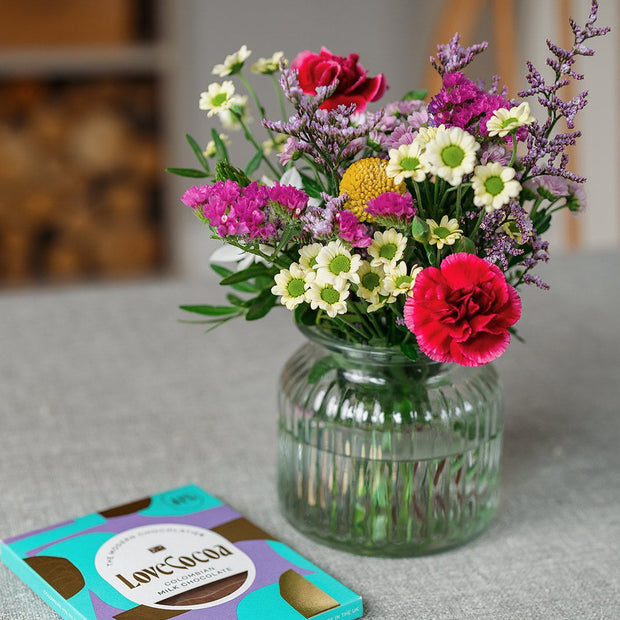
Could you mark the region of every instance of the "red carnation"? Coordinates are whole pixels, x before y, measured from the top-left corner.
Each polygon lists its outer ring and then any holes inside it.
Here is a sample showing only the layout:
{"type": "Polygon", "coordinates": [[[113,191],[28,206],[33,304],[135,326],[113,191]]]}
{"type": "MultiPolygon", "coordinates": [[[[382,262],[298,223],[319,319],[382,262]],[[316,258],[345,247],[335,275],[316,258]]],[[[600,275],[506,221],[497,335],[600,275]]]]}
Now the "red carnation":
{"type": "Polygon", "coordinates": [[[338,78],[338,85],[334,94],[323,102],[320,107],[329,110],[333,109],[340,105],[356,104],[358,113],[364,111],[368,102],[377,100],[383,95],[387,87],[384,73],[372,78],[367,77],[367,72],[358,62],[359,54],[350,54],[347,58],[334,55],[327,49],[323,47],[318,55],[307,50],[298,54],[291,66],[298,71],[299,84],[304,93],[315,95],[317,86],[330,86],[334,80],[338,78]]]}
{"type": "Polygon", "coordinates": [[[431,359],[442,362],[455,362],[465,366],[479,366],[498,358],[507,348],[511,339],[508,328],[517,322],[521,313],[521,301],[514,287],[508,284],[500,268],[472,254],[458,253],[449,256],[442,261],[440,268],[427,267],[418,274],[412,293],[407,299],[404,311],[406,325],[415,335],[420,348],[431,359]]]}

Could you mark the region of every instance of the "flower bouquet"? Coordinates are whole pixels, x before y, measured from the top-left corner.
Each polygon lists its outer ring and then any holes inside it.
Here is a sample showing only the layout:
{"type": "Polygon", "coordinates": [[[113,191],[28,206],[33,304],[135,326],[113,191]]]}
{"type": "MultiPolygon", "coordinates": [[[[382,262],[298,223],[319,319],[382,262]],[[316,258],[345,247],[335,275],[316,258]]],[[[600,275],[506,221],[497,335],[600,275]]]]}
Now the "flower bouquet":
{"type": "Polygon", "coordinates": [[[598,7],[595,0],[584,28],[570,20],[575,44],[566,50],[548,41],[550,81],[528,61],[528,89],[511,98],[496,76],[489,89],[469,79],[462,71],[488,44],[461,47],[458,34],[430,60],[444,82],[438,94],[413,91],[373,112],[368,107],[387,92],[385,75],[369,76],[354,53],[342,58],[324,48],[318,53],[302,52],[289,64],[280,52],[251,65],[252,72],[269,76],[276,88],[282,119],[270,120],[243,70],[250,53],[245,46],[212,70],[225,81],[211,83],[200,99],[200,108],[230,129],[241,129],[255,152],[243,169],[229,162],[226,134],[214,130],[205,151],[187,135],[202,169],[168,169],[176,173],[210,180],[187,190],[181,199],[228,249],[214,253],[212,268],[232,290],[227,305],[181,306],[184,310],[202,315],[210,330],[236,317],[258,320],[278,305],[286,307],[311,342],[293,357],[282,374],[280,397],[280,497],[285,514],[301,529],[328,542],[365,553],[406,554],[426,552],[457,544],[479,532],[488,522],[496,507],[502,426],[500,385],[490,362],[506,351],[522,309],[517,289],[526,283],[549,288],[532,270],[549,256],[544,236],[555,212],[564,209],[577,212],[585,208],[584,179],[568,169],[567,149],[581,134],[573,129],[575,116],[586,104],[586,92],[563,101],[562,88],[583,76],[575,71],[575,58],[594,54],[584,43],[609,31],[595,26],[598,7]],[[250,98],[261,118],[264,140],[257,139],[250,128],[250,98]],[[543,117],[535,118],[526,99],[534,97],[543,109],[543,117]],[[238,95],[233,76],[245,86],[248,95],[238,95]]]}

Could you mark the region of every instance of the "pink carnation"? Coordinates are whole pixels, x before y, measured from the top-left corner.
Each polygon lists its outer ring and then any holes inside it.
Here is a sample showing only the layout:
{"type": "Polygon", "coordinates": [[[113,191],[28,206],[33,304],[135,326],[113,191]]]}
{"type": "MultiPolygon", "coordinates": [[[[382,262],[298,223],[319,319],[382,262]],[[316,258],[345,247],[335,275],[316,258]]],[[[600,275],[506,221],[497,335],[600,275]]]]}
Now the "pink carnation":
{"type": "Polygon", "coordinates": [[[338,235],[344,240],[348,242],[354,247],[369,247],[372,243],[372,239],[369,234],[368,227],[358,220],[354,213],[348,210],[338,211],[336,218],[338,223],[338,235]]]}
{"type": "Polygon", "coordinates": [[[521,313],[521,301],[515,289],[507,281],[499,268],[472,254],[458,253],[446,257],[439,268],[429,267],[418,273],[412,293],[407,299],[404,310],[404,317],[407,327],[415,334],[420,350],[433,360],[441,362],[454,362],[466,366],[479,366],[498,358],[507,348],[511,339],[508,328],[517,322],[521,313]]]}
{"type": "Polygon", "coordinates": [[[383,217],[409,220],[415,216],[416,211],[410,194],[401,194],[397,192],[385,192],[377,197],[368,201],[366,211],[374,217],[383,217]]]}

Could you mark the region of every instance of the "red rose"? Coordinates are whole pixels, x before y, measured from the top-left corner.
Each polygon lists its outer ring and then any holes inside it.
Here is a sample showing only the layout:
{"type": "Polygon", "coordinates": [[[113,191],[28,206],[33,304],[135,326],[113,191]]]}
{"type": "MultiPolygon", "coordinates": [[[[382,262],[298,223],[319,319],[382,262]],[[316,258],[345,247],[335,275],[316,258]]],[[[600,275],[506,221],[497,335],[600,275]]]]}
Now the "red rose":
{"type": "Polygon", "coordinates": [[[358,113],[364,111],[368,102],[377,100],[383,95],[387,87],[385,76],[381,74],[372,78],[367,77],[367,72],[358,62],[359,55],[351,53],[347,58],[334,55],[327,49],[323,47],[320,53],[316,54],[307,50],[298,54],[291,66],[298,72],[300,86],[304,93],[315,95],[317,86],[330,86],[334,80],[338,78],[338,85],[334,94],[323,102],[319,108],[330,110],[340,105],[356,104],[358,113]]]}
{"type": "Polygon", "coordinates": [[[518,322],[521,312],[521,301],[515,289],[507,281],[499,268],[472,254],[458,253],[449,256],[442,261],[440,269],[429,267],[418,273],[412,293],[407,299],[404,311],[406,325],[415,335],[420,348],[431,359],[442,362],[455,362],[465,366],[479,366],[498,358],[507,348],[511,339],[507,328],[518,322]]]}

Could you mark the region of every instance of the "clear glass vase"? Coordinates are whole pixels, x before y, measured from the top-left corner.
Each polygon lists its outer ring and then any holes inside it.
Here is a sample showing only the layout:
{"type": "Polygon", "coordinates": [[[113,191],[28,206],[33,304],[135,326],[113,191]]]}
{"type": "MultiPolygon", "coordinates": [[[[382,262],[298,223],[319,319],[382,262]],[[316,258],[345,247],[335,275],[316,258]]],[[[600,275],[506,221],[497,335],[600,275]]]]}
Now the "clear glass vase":
{"type": "Polygon", "coordinates": [[[471,368],[433,362],[427,358],[414,362],[397,350],[346,343],[314,328],[301,328],[309,340],[288,360],[281,374],[279,400],[278,490],[281,507],[288,520],[300,531],[331,546],[361,554],[385,556],[410,556],[434,552],[464,543],[482,531],[492,519],[498,503],[499,472],[503,427],[502,393],[498,377],[493,365],[471,368]]]}

